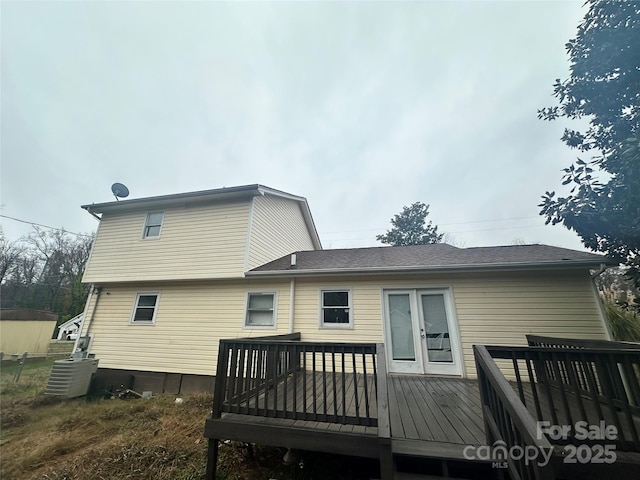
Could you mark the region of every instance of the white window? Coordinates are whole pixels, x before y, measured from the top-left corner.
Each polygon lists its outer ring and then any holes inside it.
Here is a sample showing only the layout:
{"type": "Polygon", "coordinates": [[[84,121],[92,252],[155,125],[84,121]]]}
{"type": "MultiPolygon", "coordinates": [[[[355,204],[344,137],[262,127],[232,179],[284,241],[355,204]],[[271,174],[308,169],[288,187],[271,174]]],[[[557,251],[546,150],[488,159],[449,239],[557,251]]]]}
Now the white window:
{"type": "Polygon", "coordinates": [[[320,323],[321,327],[342,328],[351,328],[353,325],[351,294],[351,290],[321,290],[321,316],[320,323]]]}
{"type": "Polygon", "coordinates": [[[275,292],[258,292],[253,293],[249,292],[247,299],[247,305],[245,321],[245,327],[275,327],[275,305],[277,304],[275,292]]]}
{"type": "Polygon", "coordinates": [[[164,212],[149,212],[146,217],[144,230],[143,234],[143,238],[155,238],[159,237],[163,221],[164,216],[164,212]]]}
{"type": "Polygon", "coordinates": [[[153,293],[138,293],[136,299],[130,322],[132,324],[154,324],[158,306],[159,293],[155,292],[153,293]]]}

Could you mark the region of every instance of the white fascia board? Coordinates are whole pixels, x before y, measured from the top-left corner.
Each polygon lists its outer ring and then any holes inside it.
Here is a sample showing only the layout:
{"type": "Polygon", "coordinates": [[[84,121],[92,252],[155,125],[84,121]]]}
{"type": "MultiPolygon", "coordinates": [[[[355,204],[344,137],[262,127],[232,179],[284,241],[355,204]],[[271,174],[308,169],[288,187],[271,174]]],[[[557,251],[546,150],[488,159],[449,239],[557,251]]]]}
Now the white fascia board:
{"type": "Polygon", "coordinates": [[[182,193],[136,199],[116,201],[104,203],[82,205],[81,207],[91,213],[101,213],[107,211],[125,211],[141,209],[166,207],[170,206],[181,205],[188,203],[204,203],[216,200],[236,199],[260,195],[260,187],[258,184],[201,191],[182,193]]]}
{"type": "Polygon", "coordinates": [[[282,270],[268,271],[249,271],[245,273],[246,277],[266,277],[326,275],[356,275],[386,274],[395,273],[400,274],[439,273],[457,273],[500,270],[501,271],[517,271],[554,269],[572,269],[595,268],[599,265],[589,262],[569,262],[561,262],[515,263],[507,264],[494,264],[460,265],[426,267],[422,266],[408,267],[363,267],[331,269],[282,270]]]}

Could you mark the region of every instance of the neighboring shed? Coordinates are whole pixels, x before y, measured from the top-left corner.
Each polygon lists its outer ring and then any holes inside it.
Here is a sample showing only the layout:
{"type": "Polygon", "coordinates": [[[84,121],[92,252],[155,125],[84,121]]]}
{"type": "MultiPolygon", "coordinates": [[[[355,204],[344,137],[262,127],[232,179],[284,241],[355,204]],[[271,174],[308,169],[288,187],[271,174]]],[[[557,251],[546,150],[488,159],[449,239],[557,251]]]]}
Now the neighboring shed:
{"type": "Polygon", "coordinates": [[[20,354],[26,352],[33,354],[46,354],[58,319],[58,315],[54,313],[35,310],[7,309],[2,309],[0,312],[0,350],[5,354],[20,354]]]}

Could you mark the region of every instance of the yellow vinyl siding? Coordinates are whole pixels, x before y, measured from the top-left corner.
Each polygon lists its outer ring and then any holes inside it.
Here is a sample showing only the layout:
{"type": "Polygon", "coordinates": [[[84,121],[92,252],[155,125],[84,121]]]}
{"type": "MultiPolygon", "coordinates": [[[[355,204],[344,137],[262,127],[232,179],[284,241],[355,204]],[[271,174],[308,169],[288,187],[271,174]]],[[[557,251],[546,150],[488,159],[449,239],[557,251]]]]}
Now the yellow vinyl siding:
{"type": "MultiPolygon", "coordinates": [[[[85,322],[83,335],[88,331],[93,337],[91,350],[100,360],[100,368],[108,368],[211,375],[215,374],[219,343],[219,339],[282,334],[287,333],[289,324],[289,282],[264,284],[234,283],[226,283],[154,285],[103,288],[91,326],[85,322]],[[243,328],[247,291],[276,291],[278,300],[276,329],[243,328]],[[154,325],[131,325],[130,319],[137,292],[159,292],[158,309],[154,325]]],[[[94,296],[87,312],[93,309],[94,296]]]]}
{"type": "MultiPolygon", "coordinates": [[[[142,238],[147,211],[129,212],[103,215],[95,244],[83,280],[87,283],[97,283],[123,281],[141,281],[240,277],[243,273],[249,217],[249,201],[222,204],[190,206],[186,208],[174,208],[166,209],[159,238],[142,238]]],[[[155,209],[148,211],[162,211],[155,209]]]]}
{"type": "Polygon", "coordinates": [[[476,372],[472,349],[473,344],[504,345],[526,345],[526,334],[589,339],[607,339],[607,333],[600,317],[598,303],[591,286],[591,280],[587,272],[529,272],[514,274],[475,275],[455,284],[454,295],[467,376],[475,377],[476,372]]]}
{"type": "MultiPolygon", "coordinates": [[[[382,289],[451,288],[461,339],[465,376],[475,378],[475,367],[472,349],[473,344],[524,345],[526,334],[593,339],[607,339],[589,276],[587,271],[501,272],[437,275],[383,275],[295,279],[294,332],[301,332],[303,341],[352,342],[383,342],[382,289]],[[352,295],[353,328],[320,328],[320,289],[351,289],[352,295]]],[[[104,287],[91,329],[94,338],[92,350],[100,360],[100,367],[214,375],[219,339],[288,333],[290,280],[247,279],[226,282],[142,285],[138,287],[104,287]],[[243,329],[247,291],[278,292],[277,329],[243,329]],[[157,320],[154,326],[128,325],[137,292],[160,291],[157,320]]]]}
{"type": "Polygon", "coordinates": [[[296,279],[294,330],[302,333],[303,340],[316,341],[381,342],[383,338],[382,289],[405,288],[451,288],[460,332],[466,376],[475,377],[475,366],[472,349],[473,344],[526,345],[526,334],[592,339],[607,339],[607,334],[599,314],[598,306],[587,271],[574,272],[545,272],[487,273],[426,276],[379,276],[367,278],[359,277],[324,279],[296,279]],[[333,287],[351,288],[353,299],[353,318],[354,326],[353,330],[319,328],[319,290],[333,287]]]}
{"type": "Polygon", "coordinates": [[[375,343],[382,342],[382,331],[380,297],[380,287],[378,283],[356,278],[349,279],[324,279],[296,279],[295,294],[295,300],[294,331],[302,333],[302,340],[311,341],[325,341],[375,343]],[[352,310],[353,328],[342,328],[320,327],[320,293],[321,289],[350,289],[352,293],[352,310]]]}
{"type": "Polygon", "coordinates": [[[296,251],[314,249],[312,238],[301,211],[299,202],[271,195],[267,195],[259,197],[254,197],[252,210],[251,231],[247,268],[249,270],[296,251]]]}

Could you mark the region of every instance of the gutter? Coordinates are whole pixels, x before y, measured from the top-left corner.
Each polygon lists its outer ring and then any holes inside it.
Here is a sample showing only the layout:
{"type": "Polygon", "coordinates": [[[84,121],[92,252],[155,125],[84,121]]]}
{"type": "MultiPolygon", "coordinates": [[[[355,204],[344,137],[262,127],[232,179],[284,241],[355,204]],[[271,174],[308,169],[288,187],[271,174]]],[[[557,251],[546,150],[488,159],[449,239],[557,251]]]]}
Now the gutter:
{"type": "MultiPolygon", "coordinates": [[[[594,268],[594,262],[582,262],[580,261],[574,262],[567,261],[553,262],[523,263],[499,264],[483,264],[461,265],[439,266],[428,267],[422,266],[404,266],[400,267],[396,266],[384,267],[363,267],[320,269],[296,269],[261,271],[251,271],[245,272],[245,277],[271,277],[288,276],[293,277],[300,276],[323,275],[365,274],[412,273],[457,272],[479,271],[488,270],[534,270],[554,268],[594,268]]],[[[606,264],[599,264],[603,266],[606,268],[606,264]]]]}

